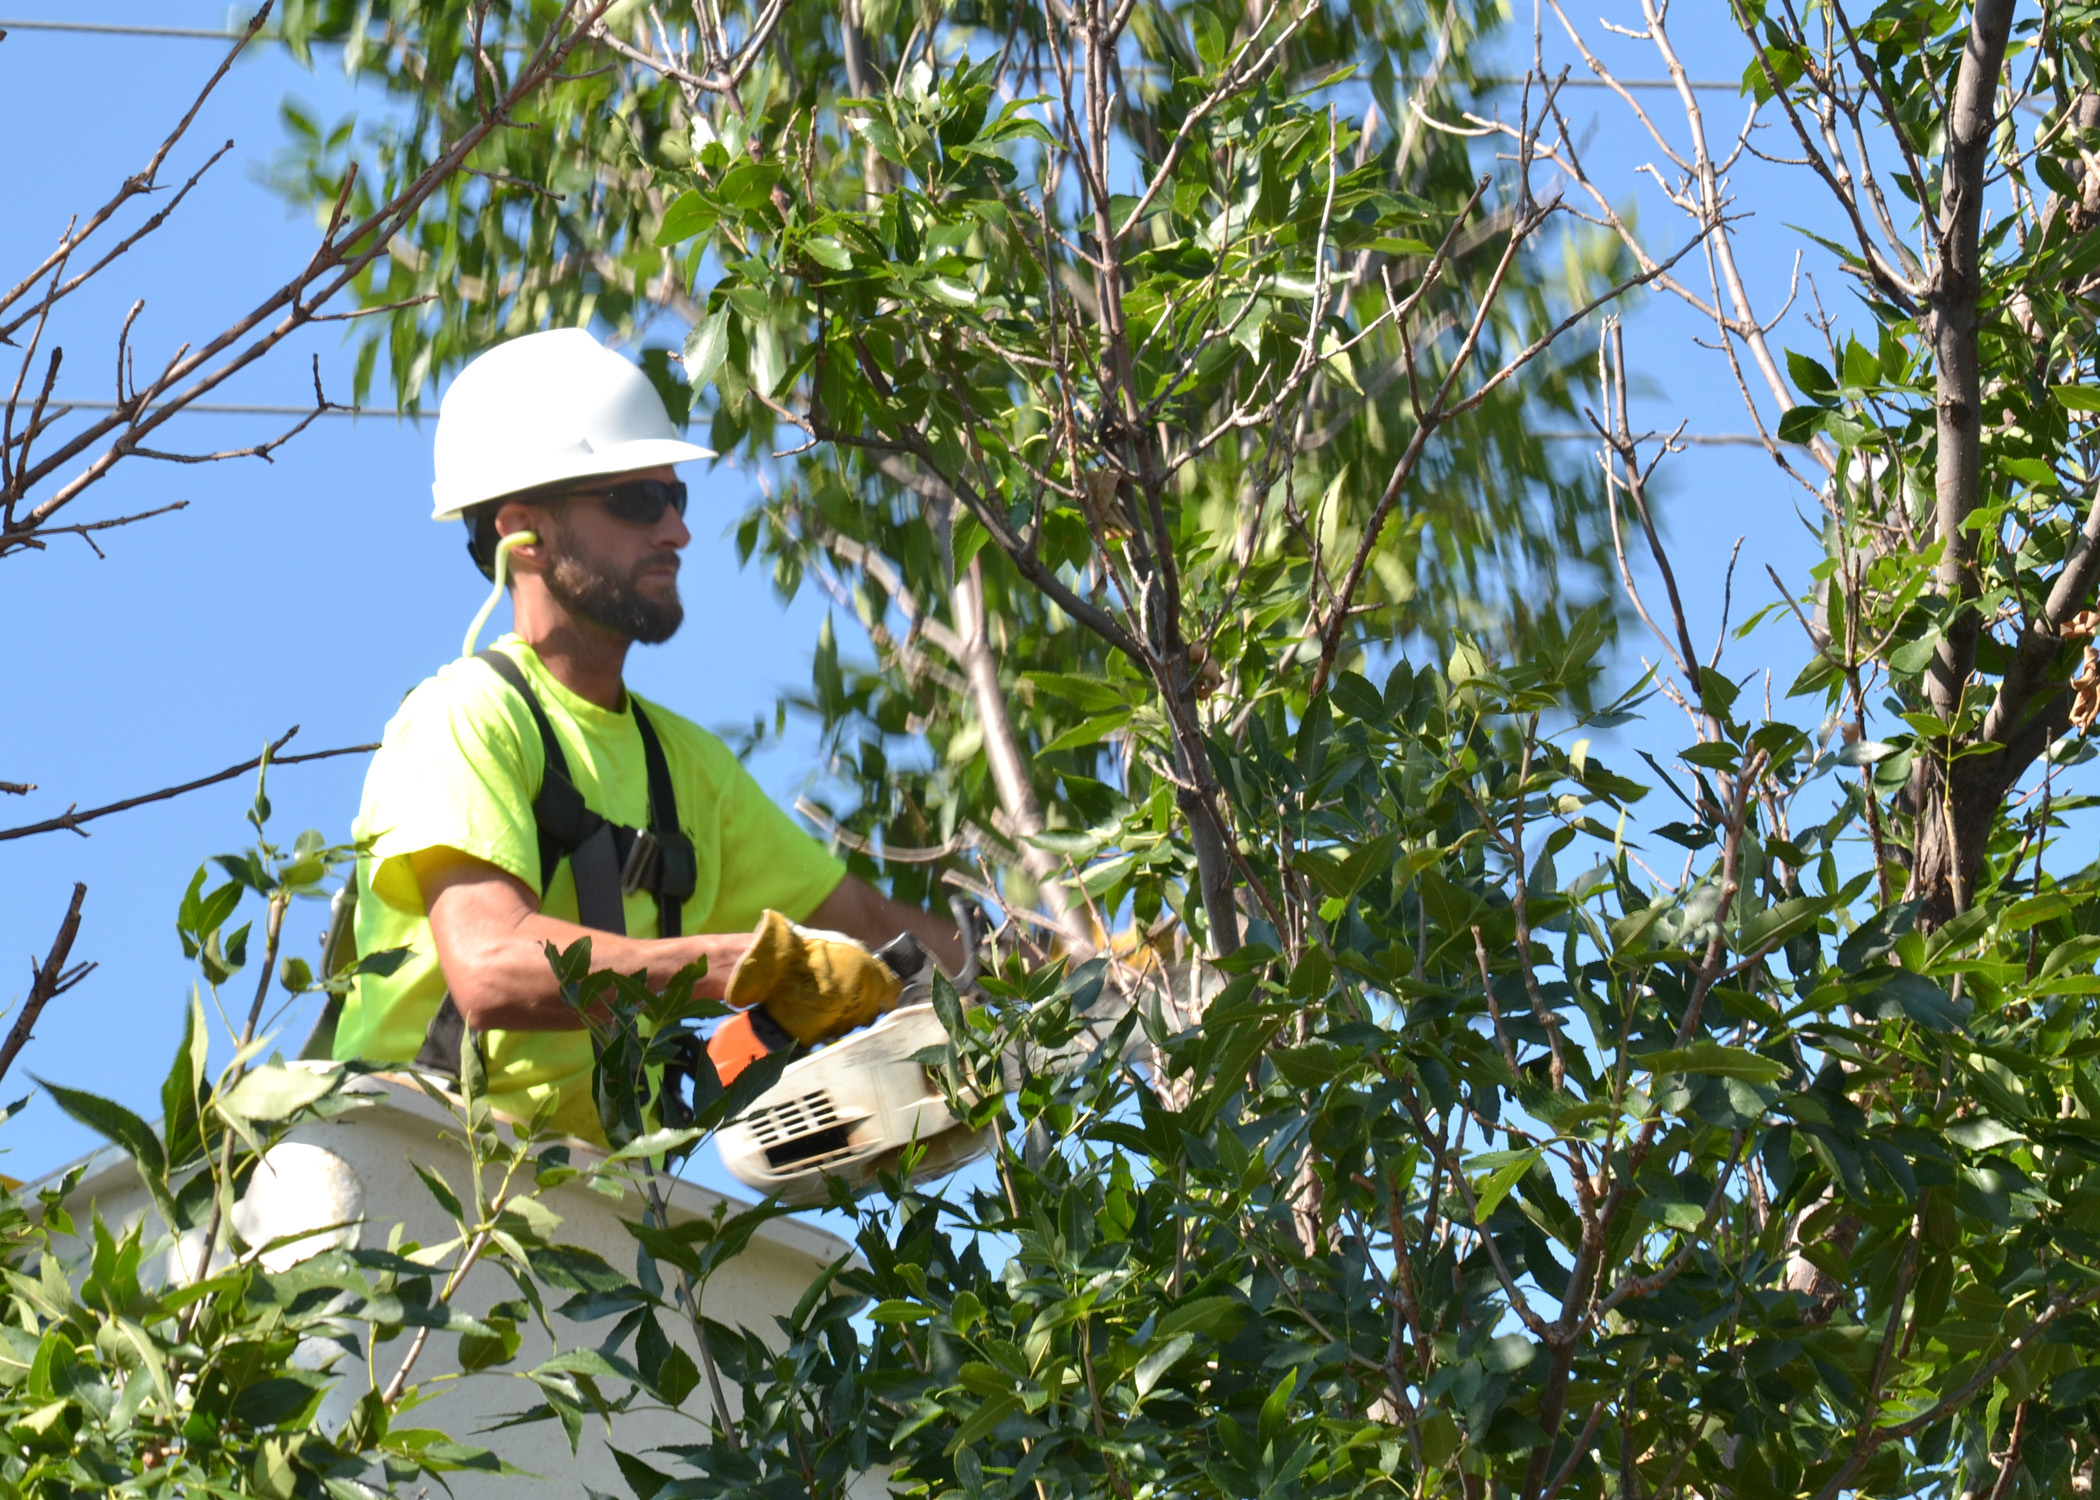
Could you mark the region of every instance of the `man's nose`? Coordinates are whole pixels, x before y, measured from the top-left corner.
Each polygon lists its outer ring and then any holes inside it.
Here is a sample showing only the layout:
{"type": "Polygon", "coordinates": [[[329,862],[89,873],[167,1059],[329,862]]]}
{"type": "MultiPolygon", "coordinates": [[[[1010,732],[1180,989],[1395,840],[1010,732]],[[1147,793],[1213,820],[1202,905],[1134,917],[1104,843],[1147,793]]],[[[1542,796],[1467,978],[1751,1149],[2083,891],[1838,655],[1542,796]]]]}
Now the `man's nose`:
{"type": "Polygon", "coordinates": [[[682,551],[691,541],[691,532],[684,519],[676,510],[667,507],[652,539],[656,545],[682,551]]]}

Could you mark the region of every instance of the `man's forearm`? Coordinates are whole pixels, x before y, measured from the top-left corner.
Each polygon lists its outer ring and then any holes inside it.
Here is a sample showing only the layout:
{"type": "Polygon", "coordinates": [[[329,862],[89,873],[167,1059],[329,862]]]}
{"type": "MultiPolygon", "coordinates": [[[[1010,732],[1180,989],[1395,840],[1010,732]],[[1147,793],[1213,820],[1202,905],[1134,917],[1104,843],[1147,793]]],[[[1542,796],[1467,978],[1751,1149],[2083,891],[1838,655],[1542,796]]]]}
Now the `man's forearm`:
{"type": "Polygon", "coordinates": [[[694,991],[701,997],[719,1000],[749,937],[700,935],[668,939],[640,939],[592,930],[535,912],[524,917],[507,933],[483,930],[450,945],[440,944],[440,957],[448,983],[465,1019],[477,1030],[496,1028],[517,1031],[571,1030],[582,1024],[563,996],[544,952],[549,943],[562,950],[586,935],[592,940],[592,968],[630,974],[642,971],[651,989],[662,989],[678,972],[696,961],[706,960],[707,972],[694,991]]]}
{"type": "Polygon", "coordinates": [[[526,1031],[577,1030],[582,1022],[563,998],[544,951],[549,943],[562,950],[586,935],[591,939],[593,968],[644,974],[651,987],[660,988],[687,965],[704,959],[708,967],[696,993],[718,1000],[751,939],[743,935],[698,935],[668,939],[643,939],[597,931],[540,912],[533,891],[504,871],[449,850],[432,850],[412,857],[441,967],[456,1004],[472,1028],[526,1031]]]}
{"type": "Polygon", "coordinates": [[[929,951],[944,972],[952,976],[960,971],[964,960],[963,938],[953,923],[919,909],[894,901],[855,876],[848,875],[807,920],[806,925],[845,933],[872,948],[880,948],[905,931],[913,934],[929,951]]]}

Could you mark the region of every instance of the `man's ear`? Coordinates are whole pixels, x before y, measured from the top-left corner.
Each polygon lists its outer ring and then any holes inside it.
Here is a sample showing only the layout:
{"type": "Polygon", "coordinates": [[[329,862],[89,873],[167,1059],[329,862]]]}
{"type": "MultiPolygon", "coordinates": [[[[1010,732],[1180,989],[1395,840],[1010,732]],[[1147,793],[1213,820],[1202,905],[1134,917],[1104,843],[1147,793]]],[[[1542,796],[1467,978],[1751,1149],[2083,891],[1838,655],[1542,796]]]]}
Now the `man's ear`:
{"type": "Polygon", "coordinates": [[[535,541],[522,543],[510,550],[510,566],[514,571],[523,568],[534,570],[545,560],[544,535],[549,519],[540,509],[521,501],[509,501],[500,506],[494,518],[494,526],[499,539],[521,532],[533,532],[535,541]]]}

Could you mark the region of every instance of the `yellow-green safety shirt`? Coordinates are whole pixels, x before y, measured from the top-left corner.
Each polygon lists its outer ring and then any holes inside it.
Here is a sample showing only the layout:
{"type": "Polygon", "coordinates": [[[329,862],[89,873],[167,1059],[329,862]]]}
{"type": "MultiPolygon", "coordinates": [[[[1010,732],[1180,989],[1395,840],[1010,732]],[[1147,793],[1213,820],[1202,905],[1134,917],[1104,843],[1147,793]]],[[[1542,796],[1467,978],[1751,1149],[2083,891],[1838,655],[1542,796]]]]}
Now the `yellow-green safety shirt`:
{"type": "MultiPolygon", "coordinates": [[[[524,702],[485,664],[462,657],[415,688],[388,725],[366,780],[354,837],[372,842],[358,869],[357,950],[361,955],[405,946],[409,959],[390,976],[361,975],[346,1000],[335,1038],[334,1057],[406,1064],[415,1057],[446,989],[410,856],[442,846],[493,864],[540,892],[542,885],[533,801],[541,785],[544,755],[538,731],[524,702]]],[[[698,879],[680,919],[684,934],[747,933],[769,907],[799,921],[811,915],[842,879],[845,867],[775,805],[720,739],[690,721],[643,699],[666,755],[682,829],[693,841],[698,879]]],[[[591,809],[614,823],[643,828],[649,821],[646,763],[633,715],[599,708],[560,684],[523,640],[509,634],[496,643],[523,668],[561,745],[574,783],[591,809]]],[[[558,1096],[555,1127],[592,1141],[601,1138],[590,1091],[592,1053],[588,1035],[581,1031],[481,1033],[495,1110],[525,1120],[549,1093],[558,1096]]],[[[578,911],[571,867],[563,860],[541,903],[545,914],[574,922],[578,911]]],[[[628,934],[653,937],[657,931],[656,897],[643,890],[624,898],[628,934]]]]}

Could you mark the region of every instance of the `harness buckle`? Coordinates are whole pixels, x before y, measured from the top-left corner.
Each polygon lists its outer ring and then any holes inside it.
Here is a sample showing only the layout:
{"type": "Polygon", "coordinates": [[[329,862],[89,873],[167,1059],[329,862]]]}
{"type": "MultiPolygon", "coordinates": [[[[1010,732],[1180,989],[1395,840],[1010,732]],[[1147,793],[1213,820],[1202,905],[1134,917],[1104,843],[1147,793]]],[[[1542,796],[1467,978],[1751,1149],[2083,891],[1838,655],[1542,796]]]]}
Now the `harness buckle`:
{"type": "Polygon", "coordinates": [[[662,855],[662,846],[650,828],[637,830],[620,874],[620,885],[623,895],[630,895],[642,890],[654,890],[658,884],[657,877],[662,855]]]}

